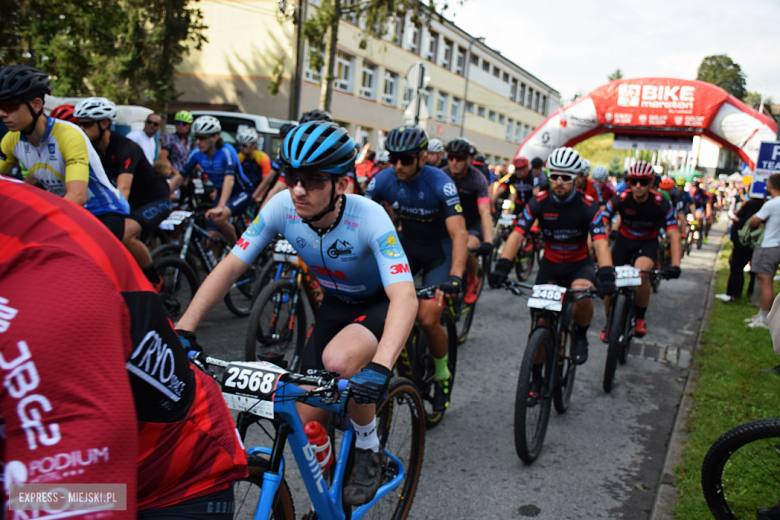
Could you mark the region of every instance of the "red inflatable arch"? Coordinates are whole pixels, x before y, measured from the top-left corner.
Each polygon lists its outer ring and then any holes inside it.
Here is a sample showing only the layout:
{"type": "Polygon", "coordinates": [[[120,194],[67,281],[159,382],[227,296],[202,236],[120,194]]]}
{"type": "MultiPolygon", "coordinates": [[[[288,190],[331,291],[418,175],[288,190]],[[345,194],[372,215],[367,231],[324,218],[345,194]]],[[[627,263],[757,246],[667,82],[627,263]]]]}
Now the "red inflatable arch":
{"type": "Polygon", "coordinates": [[[612,81],[570,104],[555,111],[521,143],[516,155],[531,159],[535,157],[546,159],[553,149],[562,146],[571,146],[600,133],[613,132],[617,135],[665,137],[677,139],[703,135],[739,154],[750,169],[754,168],[761,141],[775,141],[778,126],[768,117],[749,107],[719,87],[705,82],[666,78],[643,78],[612,81]]]}

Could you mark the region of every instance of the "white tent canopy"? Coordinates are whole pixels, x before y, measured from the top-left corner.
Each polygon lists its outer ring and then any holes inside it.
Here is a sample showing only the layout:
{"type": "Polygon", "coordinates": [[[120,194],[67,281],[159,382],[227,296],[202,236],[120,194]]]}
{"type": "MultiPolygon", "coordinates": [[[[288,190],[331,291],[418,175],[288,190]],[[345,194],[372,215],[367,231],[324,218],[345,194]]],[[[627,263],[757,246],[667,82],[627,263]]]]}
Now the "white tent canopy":
{"type": "Polygon", "coordinates": [[[728,176],[728,181],[733,182],[740,182],[744,179],[743,178],[741,174],[737,172],[736,172],[728,176]]]}

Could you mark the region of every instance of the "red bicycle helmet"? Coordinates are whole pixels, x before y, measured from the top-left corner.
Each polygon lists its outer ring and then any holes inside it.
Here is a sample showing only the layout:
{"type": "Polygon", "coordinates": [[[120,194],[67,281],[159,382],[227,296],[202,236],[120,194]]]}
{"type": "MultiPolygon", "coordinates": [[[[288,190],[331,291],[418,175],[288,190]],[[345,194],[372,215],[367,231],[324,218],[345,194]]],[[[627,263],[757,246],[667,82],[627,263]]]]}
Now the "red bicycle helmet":
{"type": "Polygon", "coordinates": [[[671,178],[666,178],[661,181],[659,187],[664,190],[669,189],[673,189],[675,186],[675,181],[671,178]]]}
{"type": "Polygon", "coordinates": [[[512,161],[512,165],[514,165],[516,169],[517,170],[529,167],[529,162],[527,158],[523,157],[515,157],[512,161]]]}
{"type": "Polygon", "coordinates": [[[628,172],[627,177],[634,179],[654,179],[655,175],[655,171],[652,165],[645,161],[640,161],[631,167],[628,172]]]}
{"type": "Polygon", "coordinates": [[[55,118],[73,123],[77,123],[77,119],[74,115],[74,105],[65,104],[67,105],[61,105],[52,110],[49,115],[55,118]]]}

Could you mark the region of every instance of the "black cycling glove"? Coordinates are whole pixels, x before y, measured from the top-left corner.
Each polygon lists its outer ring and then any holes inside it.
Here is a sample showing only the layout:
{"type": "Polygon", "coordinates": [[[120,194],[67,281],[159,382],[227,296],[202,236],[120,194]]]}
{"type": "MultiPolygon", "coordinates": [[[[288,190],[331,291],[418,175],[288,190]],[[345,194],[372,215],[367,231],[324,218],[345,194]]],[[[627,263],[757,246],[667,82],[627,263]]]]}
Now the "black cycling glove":
{"type": "Polygon", "coordinates": [[[597,283],[599,294],[602,297],[611,295],[615,293],[617,289],[615,283],[615,269],[611,266],[599,267],[597,274],[597,283]]]}
{"type": "Polygon", "coordinates": [[[454,275],[450,275],[447,280],[446,280],[440,284],[439,289],[446,294],[455,295],[459,293],[461,289],[462,285],[462,281],[460,277],[454,275]]]}
{"type": "Polygon", "coordinates": [[[479,247],[477,251],[477,255],[482,256],[486,256],[491,254],[493,249],[493,247],[492,243],[488,242],[483,242],[479,247]]]}
{"type": "Polygon", "coordinates": [[[489,284],[495,288],[499,287],[503,284],[512,268],[513,262],[507,259],[501,258],[497,262],[493,270],[489,276],[489,284]]]}
{"type": "Polygon", "coordinates": [[[665,275],[666,279],[676,279],[680,277],[681,273],[681,268],[678,266],[670,266],[670,267],[666,269],[666,271],[665,275]]]}
{"type": "Polygon", "coordinates": [[[198,344],[196,335],[194,332],[176,329],[175,331],[179,338],[179,340],[183,347],[188,353],[193,351],[201,353],[203,352],[203,348],[198,344]]]}
{"type": "Polygon", "coordinates": [[[386,393],[389,382],[393,374],[391,370],[377,363],[371,362],[364,368],[350,379],[345,390],[341,395],[341,399],[346,405],[346,399],[350,396],[354,399],[357,404],[366,404],[377,403],[383,398],[386,393]]]}

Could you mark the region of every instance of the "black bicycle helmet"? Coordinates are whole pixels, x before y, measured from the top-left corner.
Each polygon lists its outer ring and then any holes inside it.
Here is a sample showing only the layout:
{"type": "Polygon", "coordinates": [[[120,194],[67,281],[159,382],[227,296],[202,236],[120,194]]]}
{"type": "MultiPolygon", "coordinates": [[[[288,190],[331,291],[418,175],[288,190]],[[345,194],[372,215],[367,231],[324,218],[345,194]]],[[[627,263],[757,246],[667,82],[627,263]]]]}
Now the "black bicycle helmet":
{"type": "Polygon", "coordinates": [[[43,99],[46,94],[51,94],[52,89],[48,74],[42,71],[29,66],[21,65],[11,65],[0,68],[0,101],[19,101],[24,102],[39,98],[43,99]]]}
{"type": "Polygon", "coordinates": [[[297,125],[296,125],[292,123],[287,123],[282,125],[279,129],[279,134],[280,138],[284,139],[297,125]]]}
{"type": "Polygon", "coordinates": [[[479,153],[475,155],[474,161],[477,162],[484,163],[486,160],[486,156],[485,158],[484,154],[479,153]]]}
{"type": "Polygon", "coordinates": [[[536,157],[531,161],[531,165],[533,169],[541,168],[543,165],[543,161],[540,157],[536,157]]]}
{"type": "Polygon", "coordinates": [[[285,137],[280,156],[280,161],[286,166],[298,170],[327,172],[339,177],[345,175],[350,171],[354,171],[354,164],[356,156],[355,143],[346,130],[331,122],[313,121],[294,127],[285,137]]]}
{"type": "Polygon", "coordinates": [[[385,148],[392,153],[415,153],[428,150],[428,137],[426,132],[421,127],[415,126],[405,126],[394,129],[388,133],[385,143],[385,148]]]}
{"type": "Polygon", "coordinates": [[[299,124],[302,125],[308,122],[317,121],[334,122],[334,121],[330,113],[326,111],[317,109],[306,112],[302,115],[299,124]]]}
{"type": "Polygon", "coordinates": [[[472,156],[476,155],[477,151],[475,146],[469,141],[463,138],[457,138],[450,141],[447,145],[446,150],[448,154],[451,154],[467,156],[472,156]]]}

